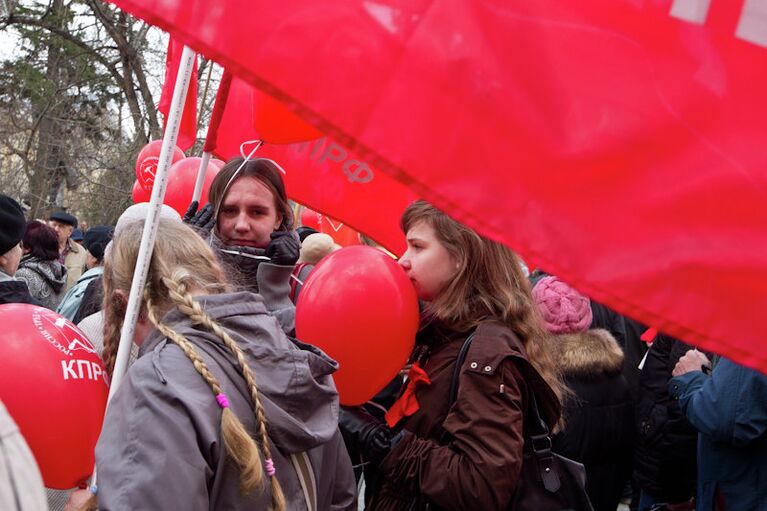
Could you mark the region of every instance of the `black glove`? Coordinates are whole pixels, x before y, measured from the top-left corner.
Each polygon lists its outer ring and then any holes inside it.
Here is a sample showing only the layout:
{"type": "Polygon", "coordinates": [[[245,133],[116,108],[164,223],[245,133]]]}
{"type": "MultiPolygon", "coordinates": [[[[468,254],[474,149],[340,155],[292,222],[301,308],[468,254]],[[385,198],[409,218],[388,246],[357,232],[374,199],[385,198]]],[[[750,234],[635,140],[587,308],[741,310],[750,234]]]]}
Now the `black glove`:
{"type": "Polygon", "coordinates": [[[199,205],[199,201],[192,201],[182,220],[185,223],[192,227],[204,238],[209,235],[215,224],[214,212],[212,204],[208,203],[198,212],[197,210],[199,205]]]}
{"type": "Polygon", "coordinates": [[[379,464],[399,440],[403,434],[396,434],[384,423],[375,418],[361,407],[340,407],[339,426],[345,441],[349,445],[357,448],[365,460],[375,465],[379,464]]]}
{"type": "Polygon", "coordinates": [[[271,234],[271,241],[265,250],[265,255],[270,258],[271,263],[278,265],[295,265],[299,257],[301,245],[297,234],[293,231],[276,231],[271,234]]]}

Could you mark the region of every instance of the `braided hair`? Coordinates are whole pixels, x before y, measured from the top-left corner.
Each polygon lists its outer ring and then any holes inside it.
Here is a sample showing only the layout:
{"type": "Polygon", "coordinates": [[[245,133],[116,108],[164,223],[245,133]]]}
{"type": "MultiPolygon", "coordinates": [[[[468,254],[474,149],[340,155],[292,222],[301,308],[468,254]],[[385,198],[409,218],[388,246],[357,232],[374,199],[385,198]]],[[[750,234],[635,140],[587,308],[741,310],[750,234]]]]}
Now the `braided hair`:
{"type": "MultiPolygon", "coordinates": [[[[284,495],[274,470],[265,413],[259,394],[256,378],[249,366],[243,352],[228,332],[204,311],[198,302],[193,299],[192,293],[221,293],[228,290],[223,273],[208,245],[190,228],[176,221],[161,219],[156,244],[152,255],[147,282],[143,295],[144,303],[142,313],[160,333],[180,348],[209,387],[214,398],[222,409],[221,427],[226,453],[240,469],[240,489],[243,495],[263,488],[265,470],[270,478],[272,510],[283,511],[286,506],[284,495]],[[248,387],[255,417],[257,442],[246,430],[239,418],[232,412],[222,386],[193,345],[187,338],[163,322],[162,318],[170,308],[175,308],[189,318],[194,325],[199,325],[219,338],[237,360],[240,372],[248,387]]],[[[125,312],[124,294],[117,293],[118,289],[125,292],[129,289],[136,261],[143,222],[136,222],[123,229],[114,241],[110,256],[106,262],[104,276],[105,295],[104,299],[105,323],[104,329],[105,357],[108,372],[113,371],[116,349],[125,312]]]]}

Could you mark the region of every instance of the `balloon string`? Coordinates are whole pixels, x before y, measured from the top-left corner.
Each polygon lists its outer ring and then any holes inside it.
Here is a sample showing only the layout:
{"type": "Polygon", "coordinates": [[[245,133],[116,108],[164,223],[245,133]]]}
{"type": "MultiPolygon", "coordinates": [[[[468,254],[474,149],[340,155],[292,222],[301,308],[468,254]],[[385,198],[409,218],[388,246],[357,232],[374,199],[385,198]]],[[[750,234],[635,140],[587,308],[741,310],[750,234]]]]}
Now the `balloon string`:
{"type": "MultiPolygon", "coordinates": [[[[250,140],[243,142],[240,146],[240,151],[241,155],[245,160],[245,162],[249,161],[258,148],[262,146],[264,142],[259,139],[255,140],[250,140]],[[246,157],[245,150],[245,146],[252,143],[256,143],[254,148],[246,157]]],[[[240,168],[236,171],[239,172],[240,168]]]]}
{"type": "MultiPolygon", "coordinates": [[[[256,150],[264,144],[264,140],[251,140],[243,142],[240,146],[240,152],[243,158],[245,158],[245,162],[249,161],[256,150]],[[245,156],[245,146],[251,143],[257,143],[256,147],[251,151],[249,155],[245,156]]],[[[272,163],[285,175],[288,173],[282,168],[282,166],[273,160],[268,158],[261,158],[264,160],[268,161],[272,163]]],[[[236,171],[239,172],[240,168],[236,171]]]]}
{"type": "Polygon", "coordinates": [[[291,278],[297,282],[301,285],[303,286],[304,284],[304,282],[299,279],[299,278],[292,274],[291,273],[290,278],[291,278]]]}
{"type": "Polygon", "coordinates": [[[223,198],[225,198],[229,188],[240,172],[258,149],[263,145],[263,141],[259,140],[244,141],[240,146],[240,150],[244,160],[232,175],[226,184],[221,195],[222,199],[217,206],[213,218],[217,219],[220,207],[223,202],[223,198]],[[256,142],[255,146],[247,156],[244,155],[244,146],[252,142],[256,142]]]}

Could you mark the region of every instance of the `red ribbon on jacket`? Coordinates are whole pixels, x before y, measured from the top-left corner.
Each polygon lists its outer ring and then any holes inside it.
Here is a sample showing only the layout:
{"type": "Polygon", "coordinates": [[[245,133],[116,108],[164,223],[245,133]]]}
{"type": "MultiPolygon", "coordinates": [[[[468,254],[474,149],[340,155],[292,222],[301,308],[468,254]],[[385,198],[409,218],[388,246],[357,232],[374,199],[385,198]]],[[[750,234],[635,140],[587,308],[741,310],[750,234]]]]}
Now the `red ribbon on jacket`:
{"type": "Polygon", "coordinates": [[[415,395],[416,388],[420,385],[430,385],[431,382],[425,370],[416,362],[411,367],[408,373],[408,383],[403,393],[387,412],[385,416],[385,419],[389,427],[396,425],[402,418],[410,416],[417,412],[421,408],[415,395]]]}

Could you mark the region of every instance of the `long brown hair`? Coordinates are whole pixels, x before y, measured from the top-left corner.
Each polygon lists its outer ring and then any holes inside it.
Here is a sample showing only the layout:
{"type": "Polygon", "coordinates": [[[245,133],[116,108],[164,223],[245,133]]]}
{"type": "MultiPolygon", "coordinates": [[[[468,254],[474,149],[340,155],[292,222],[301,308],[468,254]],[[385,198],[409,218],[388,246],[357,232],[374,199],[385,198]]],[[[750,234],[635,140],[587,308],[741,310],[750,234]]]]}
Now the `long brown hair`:
{"type": "Polygon", "coordinates": [[[401,219],[401,228],[405,233],[418,222],[425,222],[432,227],[438,240],[458,263],[457,273],[433,301],[427,304],[424,312],[455,331],[466,332],[475,329],[483,321],[493,319],[503,322],[520,338],[525,347],[527,357],[554,391],[561,401],[568,393],[550,355],[549,337],[543,326],[531,294],[531,287],[521,268],[519,259],[508,247],[490,240],[461,224],[422,199],[410,205],[405,211],[401,219]]]}
{"type": "Polygon", "coordinates": [[[245,158],[237,157],[227,162],[211,183],[209,194],[209,200],[217,215],[229,189],[235,181],[248,177],[254,178],[260,181],[273,195],[277,214],[282,216],[282,221],[277,230],[282,231],[288,231],[292,229],[294,223],[293,212],[288,201],[283,180],[278,166],[271,160],[263,158],[257,158],[249,160],[243,164],[245,158]]]}
{"type": "MultiPolygon", "coordinates": [[[[240,371],[249,389],[260,447],[248,433],[239,418],[227,407],[222,408],[221,428],[226,452],[240,469],[240,487],[244,494],[263,487],[264,475],[261,454],[270,462],[271,456],[266,419],[255,378],[241,349],[226,331],[202,309],[191,293],[217,294],[228,290],[224,275],[210,247],[190,227],[176,221],[161,218],[143,297],[142,314],[170,341],[177,344],[209,386],[216,400],[223,392],[220,383],[209,369],[193,344],[181,334],[162,322],[165,313],[174,307],[187,316],[193,324],[200,325],[218,337],[237,359],[240,371]]],[[[104,277],[104,352],[107,370],[110,375],[113,370],[126,305],[124,297],[130,288],[139,248],[143,226],[143,221],[138,221],[124,227],[115,239],[105,265],[104,277]]],[[[272,510],[279,511],[285,510],[285,499],[276,477],[271,475],[272,510]]]]}

